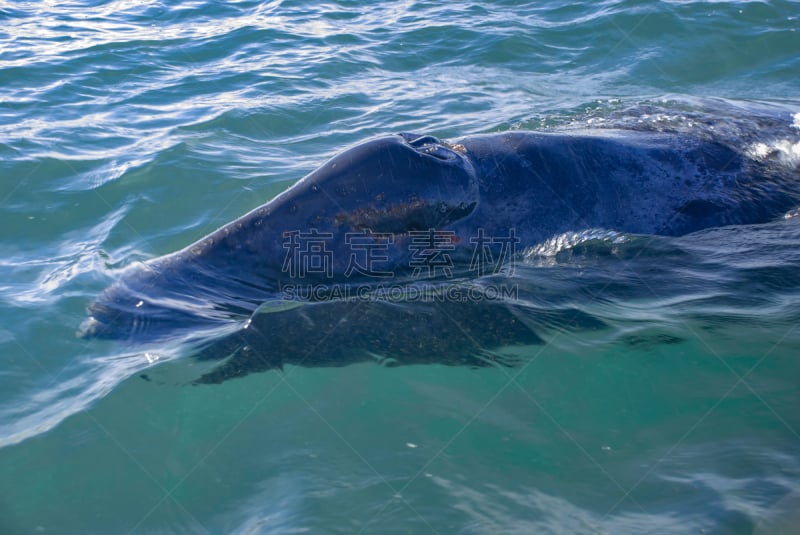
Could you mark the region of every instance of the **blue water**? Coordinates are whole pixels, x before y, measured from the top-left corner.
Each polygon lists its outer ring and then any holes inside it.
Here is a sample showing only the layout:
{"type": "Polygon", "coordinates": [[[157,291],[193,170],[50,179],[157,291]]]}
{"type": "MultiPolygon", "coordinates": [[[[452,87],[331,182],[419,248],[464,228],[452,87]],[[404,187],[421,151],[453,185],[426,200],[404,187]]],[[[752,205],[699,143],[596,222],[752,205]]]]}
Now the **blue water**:
{"type": "Polygon", "coordinates": [[[652,129],[721,129],[726,137],[761,128],[762,136],[741,138],[742,150],[776,156],[791,170],[800,162],[800,4],[793,2],[467,2],[118,2],[0,2],[0,533],[766,533],[791,532],[800,509],[800,276],[800,217],[653,240],[580,233],[532,245],[513,275],[545,314],[567,305],[603,322],[603,329],[578,329],[553,321],[541,327],[545,343],[520,349],[518,367],[479,369],[433,365],[390,368],[367,363],[335,368],[288,367],[214,385],[188,386],[206,368],[180,347],[137,347],[75,337],[88,303],[128,265],[180,249],[271,198],[343,148],[373,135],[404,131],[431,133],[443,138],[506,130],[616,125],[652,129]]]}

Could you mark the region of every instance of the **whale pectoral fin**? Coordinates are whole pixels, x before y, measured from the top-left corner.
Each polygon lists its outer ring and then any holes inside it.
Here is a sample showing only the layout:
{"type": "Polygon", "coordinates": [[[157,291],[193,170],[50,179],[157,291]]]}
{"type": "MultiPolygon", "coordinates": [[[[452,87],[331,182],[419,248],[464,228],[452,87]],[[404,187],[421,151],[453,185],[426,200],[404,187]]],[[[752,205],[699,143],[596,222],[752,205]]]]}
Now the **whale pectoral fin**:
{"type": "Polygon", "coordinates": [[[278,352],[262,332],[254,327],[239,330],[212,342],[193,355],[194,359],[202,361],[217,360],[223,360],[221,364],[192,383],[196,384],[217,384],[229,379],[242,377],[251,373],[277,369],[282,370],[284,361],[278,352]]]}
{"type": "Polygon", "coordinates": [[[231,357],[231,359],[223,364],[215,368],[210,372],[204,374],[192,382],[193,385],[210,384],[220,384],[227,380],[234,378],[243,377],[251,372],[247,367],[243,367],[240,362],[231,357]]]}
{"type": "Polygon", "coordinates": [[[248,346],[244,346],[231,356],[224,362],[209,372],[204,374],[191,383],[195,385],[204,384],[219,384],[229,379],[240,378],[252,373],[267,371],[275,369],[283,371],[283,361],[273,359],[264,354],[259,354],[248,346]]]}

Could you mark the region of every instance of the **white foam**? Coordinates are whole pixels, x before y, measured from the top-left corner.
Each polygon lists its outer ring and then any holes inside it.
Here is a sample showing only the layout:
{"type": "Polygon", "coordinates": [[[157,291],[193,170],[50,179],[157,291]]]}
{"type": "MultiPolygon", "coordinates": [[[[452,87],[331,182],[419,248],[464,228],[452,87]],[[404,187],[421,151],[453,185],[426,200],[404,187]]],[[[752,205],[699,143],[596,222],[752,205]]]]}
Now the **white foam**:
{"type": "Polygon", "coordinates": [[[603,229],[589,229],[579,232],[569,232],[554,236],[546,241],[530,248],[524,252],[525,258],[542,257],[554,257],[560,252],[573,248],[583,243],[596,240],[606,242],[612,244],[619,244],[627,241],[627,235],[614,231],[603,229]]]}
{"type": "Polygon", "coordinates": [[[784,214],[783,219],[787,220],[792,219],[794,219],[800,217],[800,208],[796,208],[784,214]]]}
{"type": "Polygon", "coordinates": [[[792,140],[784,139],[767,142],[759,142],[751,144],[747,150],[747,154],[752,158],[759,160],[772,159],[792,166],[796,166],[800,165],[800,141],[793,142],[792,140]]]}
{"type": "MultiPolygon", "coordinates": [[[[759,160],[764,160],[768,159],[796,167],[800,166],[800,141],[791,139],[775,139],[777,140],[763,141],[754,143],[746,148],[746,152],[751,158],[759,160]]],[[[800,130],[800,112],[792,114],[792,122],[791,127],[800,130]]]]}

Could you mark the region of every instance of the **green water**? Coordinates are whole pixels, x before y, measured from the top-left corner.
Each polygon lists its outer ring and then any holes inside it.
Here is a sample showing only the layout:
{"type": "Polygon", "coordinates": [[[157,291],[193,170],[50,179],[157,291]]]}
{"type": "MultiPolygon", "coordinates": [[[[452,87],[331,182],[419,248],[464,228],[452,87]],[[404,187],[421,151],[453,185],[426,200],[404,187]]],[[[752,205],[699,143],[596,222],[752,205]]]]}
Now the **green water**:
{"type": "Polygon", "coordinates": [[[592,252],[521,266],[520,280],[555,295],[560,287],[606,270],[616,284],[602,292],[579,284],[569,303],[604,321],[604,329],[578,331],[556,324],[542,334],[546,343],[518,349],[519,367],[475,369],[434,365],[388,368],[369,363],[336,368],[289,367],[215,385],[188,386],[206,368],[172,346],[141,348],[75,337],[88,303],[128,265],[177,250],[271,198],[341,149],[376,134],[414,130],[447,138],[476,133],[614,121],[675,124],[763,105],[785,122],[785,136],[759,141],[784,149],[788,164],[797,166],[800,54],[800,3],[788,2],[427,3],[423,2],[119,2],[0,3],[0,533],[714,533],[791,532],[800,501],[799,218],[666,242],[667,256],[653,254],[623,269],[592,252]]]}

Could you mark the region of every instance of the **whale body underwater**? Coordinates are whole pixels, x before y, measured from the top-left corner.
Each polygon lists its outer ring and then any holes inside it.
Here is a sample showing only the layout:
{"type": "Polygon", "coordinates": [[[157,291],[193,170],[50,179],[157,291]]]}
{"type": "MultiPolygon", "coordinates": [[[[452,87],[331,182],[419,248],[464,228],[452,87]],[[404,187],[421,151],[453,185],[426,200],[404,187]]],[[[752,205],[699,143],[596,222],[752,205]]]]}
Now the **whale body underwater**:
{"type": "MultiPolygon", "coordinates": [[[[599,129],[552,132],[515,131],[471,136],[449,142],[427,135],[404,133],[375,137],[345,150],[272,200],[178,252],[131,266],[89,306],[81,336],[137,341],[166,339],[179,333],[238,320],[242,328],[207,345],[197,356],[202,359],[227,360],[199,382],[214,382],[288,364],[335,366],[372,358],[388,364],[428,362],[477,366],[512,363],[486,349],[542,342],[529,321],[531,312],[507,300],[440,301],[434,304],[403,303],[403,299],[331,299],[329,294],[287,294],[286,288],[357,288],[362,296],[386,282],[412,289],[424,280],[441,288],[455,281],[503,271],[498,261],[521,251],[563,233],[585,229],[606,229],[628,234],[678,236],[713,227],[761,223],[776,219],[800,205],[800,178],[796,167],[779,165],[712,136],[678,132],[599,129]]],[[[593,321],[577,316],[567,320],[594,329],[593,321]]]]}

